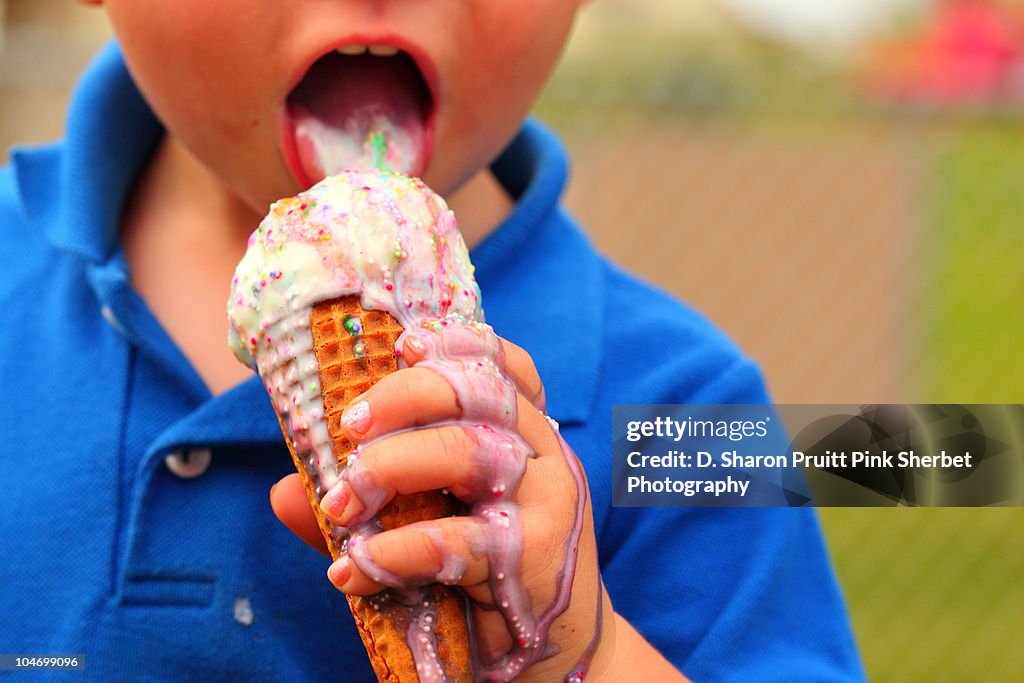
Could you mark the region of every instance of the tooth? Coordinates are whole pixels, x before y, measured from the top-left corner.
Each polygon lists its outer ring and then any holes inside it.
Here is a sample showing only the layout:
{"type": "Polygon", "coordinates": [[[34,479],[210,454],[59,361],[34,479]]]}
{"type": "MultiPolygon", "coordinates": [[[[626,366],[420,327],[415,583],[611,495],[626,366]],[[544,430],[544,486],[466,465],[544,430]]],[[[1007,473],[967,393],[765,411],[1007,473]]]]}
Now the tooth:
{"type": "Polygon", "coordinates": [[[372,55],[382,57],[393,56],[397,54],[399,50],[395,47],[386,45],[369,45],[369,51],[372,55]]]}
{"type": "Polygon", "coordinates": [[[337,52],[346,55],[353,56],[365,54],[368,46],[364,45],[352,44],[337,48],[337,52]]]}

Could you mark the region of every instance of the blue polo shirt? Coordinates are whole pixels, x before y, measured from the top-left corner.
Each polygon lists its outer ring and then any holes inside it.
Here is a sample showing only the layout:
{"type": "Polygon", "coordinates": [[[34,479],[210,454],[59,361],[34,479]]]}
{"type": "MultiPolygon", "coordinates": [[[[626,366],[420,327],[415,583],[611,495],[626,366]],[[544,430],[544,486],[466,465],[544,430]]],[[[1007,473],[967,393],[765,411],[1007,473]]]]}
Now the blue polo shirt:
{"type": "MultiPolygon", "coordinates": [[[[293,469],[264,390],[256,377],[215,398],[132,287],[116,232],[119,212],[134,179],[162,136],[162,129],[133,84],[116,45],[105,49],[80,83],[70,109],[65,140],[50,146],[15,151],[11,168],[0,169],[0,308],[3,312],[0,363],[6,409],[0,433],[0,653],[85,653],[90,680],[374,680],[342,597],[325,579],[326,560],[294,537],[272,515],[267,500],[268,487],[293,469]]],[[[545,383],[551,413],[588,471],[603,575],[616,609],[682,670],[698,681],[858,680],[863,677],[843,605],[813,513],[805,510],[611,509],[611,403],[756,403],[768,400],[757,370],[718,331],[691,310],[621,272],[599,255],[559,204],[567,179],[566,156],[549,131],[529,122],[493,168],[517,202],[515,210],[473,253],[488,318],[498,333],[530,351],[545,383]]]]}

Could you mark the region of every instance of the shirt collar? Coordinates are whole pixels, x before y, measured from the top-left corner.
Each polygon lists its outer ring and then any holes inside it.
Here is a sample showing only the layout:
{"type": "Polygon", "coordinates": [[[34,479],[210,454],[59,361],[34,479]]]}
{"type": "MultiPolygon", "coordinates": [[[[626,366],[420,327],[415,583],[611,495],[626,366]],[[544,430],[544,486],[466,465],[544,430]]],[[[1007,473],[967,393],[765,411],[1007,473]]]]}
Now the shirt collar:
{"type": "MultiPolygon", "coordinates": [[[[600,353],[602,282],[600,262],[589,243],[558,207],[568,179],[567,156],[552,132],[529,120],[492,168],[498,179],[516,200],[515,210],[472,253],[484,299],[488,320],[499,333],[530,352],[546,387],[549,414],[562,423],[586,419],[596,394],[600,353]]],[[[121,208],[133,180],[158,143],[163,129],[129,76],[119,46],[113,42],[102,51],[84,75],[71,100],[65,142],[43,147],[12,150],[12,157],[19,193],[26,217],[55,247],[72,252],[96,264],[106,262],[117,249],[117,227],[121,208]]]]}
{"type": "Polygon", "coordinates": [[[111,43],[100,54],[82,78],[71,100],[64,143],[41,148],[11,150],[19,192],[26,216],[54,246],[73,252],[93,262],[104,262],[116,245],[119,214],[129,188],[142,165],[151,155],[162,133],[161,126],[132,82],[116,43],[111,43]]]}
{"type": "Polygon", "coordinates": [[[545,385],[549,414],[562,424],[583,421],[591,414],[599,385],[603,320],[604,282],[602,262],[590,243],[558,205],[568,180],[568,159],[560,143],[549,130],[530,120],[491,168],[517,203],[513,212],[471,252],[488,322],[504,337],[528,350],[545,385]]]}

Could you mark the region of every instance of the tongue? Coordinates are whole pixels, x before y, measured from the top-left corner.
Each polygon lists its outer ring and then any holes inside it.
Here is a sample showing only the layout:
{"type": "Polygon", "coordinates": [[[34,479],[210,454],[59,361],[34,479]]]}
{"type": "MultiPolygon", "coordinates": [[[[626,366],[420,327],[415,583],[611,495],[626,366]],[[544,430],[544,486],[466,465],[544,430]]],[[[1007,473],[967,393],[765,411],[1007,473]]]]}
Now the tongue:
{"type": "Polygon", "coordinates": [[[347,170],[389,169],[412,175],[422,175],[427,153],[425,128],[430,96],[415,64],[404,52],[387,58],[368,55],[352,56],[330,53],[316,62],[288,98],[288,110],[293,130],[298,161],[310,182],[347,170]]]}

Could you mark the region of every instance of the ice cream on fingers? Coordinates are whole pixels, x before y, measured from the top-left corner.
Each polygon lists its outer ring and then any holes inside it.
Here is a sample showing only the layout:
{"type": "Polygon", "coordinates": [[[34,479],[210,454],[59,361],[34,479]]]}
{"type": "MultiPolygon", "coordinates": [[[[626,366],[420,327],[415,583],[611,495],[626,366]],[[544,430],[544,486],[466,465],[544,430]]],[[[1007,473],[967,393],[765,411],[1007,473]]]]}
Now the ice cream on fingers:
{"type": "MultiPolygon", "coordinates": [[[[517,505],[510,500],[532,453],[516,432],[516,389],[501,371],[501,343],[483,320],[479,290],[455,218],[442,199],[418,180],[388,171],[347,172],[330,177],[295,197],[277,201],[249,241],[248,251],[237,268],[228,305],[230,343],[237,357],[260,373],[322,532],[335,559],[344,553],[365,573],[390,589],[371,598],[348,596],[348,602],[378,680],[394,683],[445,681],[508,681],[547,653],[547,628],[567,607],[575,562],[568,551],[554,602],[536,617],[518,578],[521,547],[517,505]],[[460,502],[441,491],[397,496],[386,504],[359,461],[360,445],[347,440],[340,423],[341,412],[378,380],[404,366],[401,349],[415,338],[424,358],[417,364],[432,369],[450,382],[462,411],[461,424],[473,431],[486,482],[460,502]],[[457,512],[476,515],[486,522],[490,535],[485,550],[491,571],[490,588],[516,644],[507,656],[485,665],[475,661],[467,619],[467,599],[456,585],[467,569],[460,557],[446,556],[438,574],[406,581],[374,563],[364,548],[371,535],[412,523],[449,516],[457,512]],[[326,492],[343,480],[375,515],[343,529],[332,525],[318,505],[326,492]]],[[[571,543],[575,548],[582,516],[578,513],[571,543]]]]}

